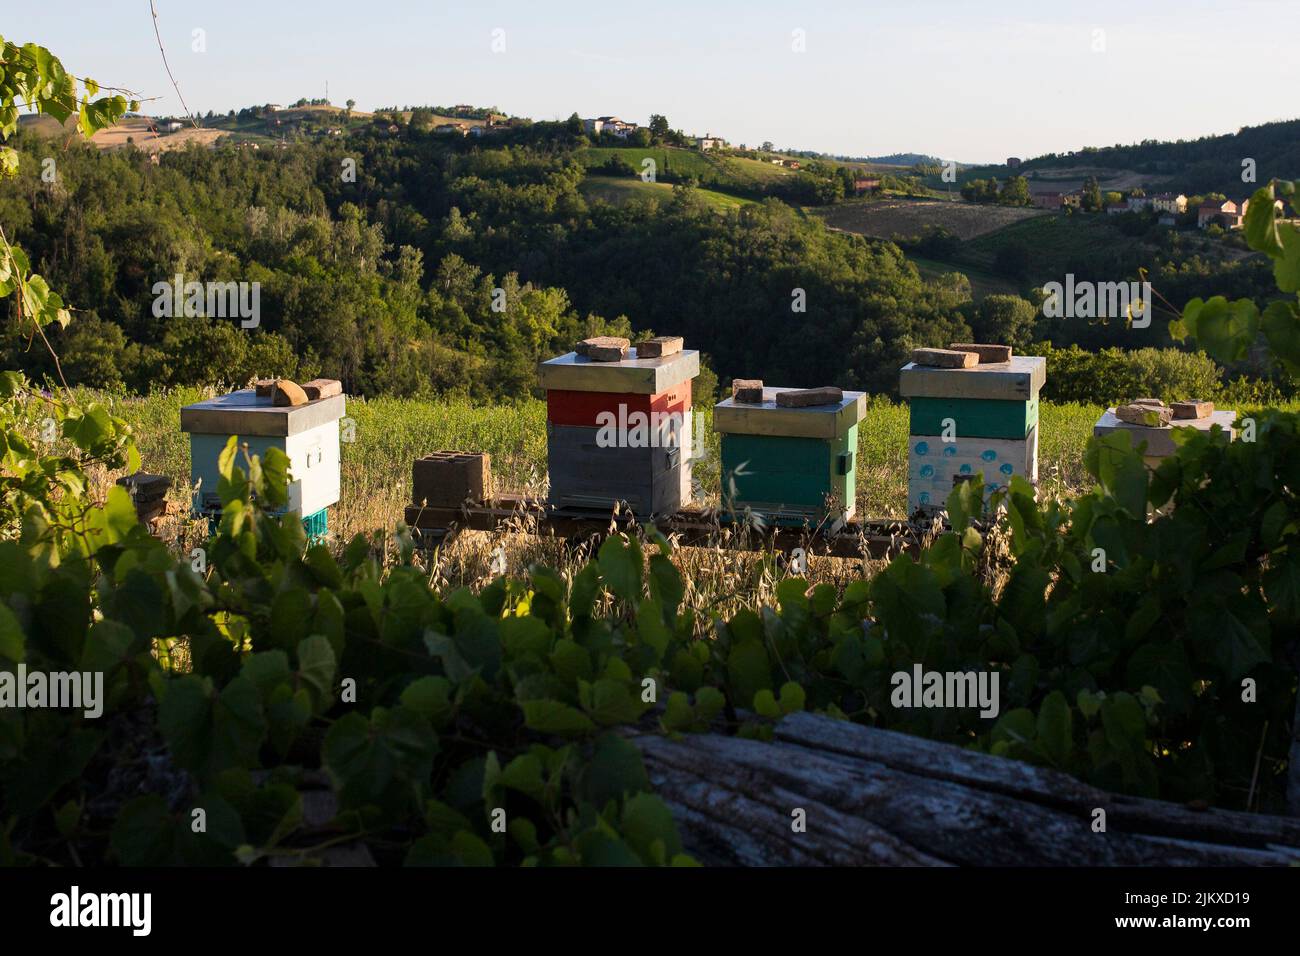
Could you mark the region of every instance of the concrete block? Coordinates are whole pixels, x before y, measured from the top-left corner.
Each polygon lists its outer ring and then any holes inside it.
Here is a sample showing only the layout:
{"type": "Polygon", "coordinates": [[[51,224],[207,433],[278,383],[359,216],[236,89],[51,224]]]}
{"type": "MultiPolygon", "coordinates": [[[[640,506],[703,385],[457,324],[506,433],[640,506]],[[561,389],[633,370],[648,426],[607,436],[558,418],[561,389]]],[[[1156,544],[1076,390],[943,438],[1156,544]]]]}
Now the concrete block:
{"type": "Polygon", "coordinates": [[[483,453],[471,453],[439,450],[413,462],[412,503],[417,506],[425,504],[440,507],[458,507],[466,502],[481,503],[489,499],[492,491],[490,455],[483,453]]]}
{"type": "Polygon", "coordinates": [[[912,361],[917,364],[928,367],[952,369],[959,369],[971,367],[979,364],[979,357],[975,352],[959,351],[950,349],[928,348],[919,348],[912,351],[912,361]]]}

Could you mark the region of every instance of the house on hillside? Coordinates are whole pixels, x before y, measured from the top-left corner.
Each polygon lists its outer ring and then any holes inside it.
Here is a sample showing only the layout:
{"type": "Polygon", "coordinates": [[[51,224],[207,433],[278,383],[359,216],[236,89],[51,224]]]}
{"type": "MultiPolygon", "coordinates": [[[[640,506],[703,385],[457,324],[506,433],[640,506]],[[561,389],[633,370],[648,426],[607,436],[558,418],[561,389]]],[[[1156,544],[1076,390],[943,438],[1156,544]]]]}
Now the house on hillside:
{"type": "Polygon", "coordinates": [[[1129,213],[1130,209],[1127,201],[1116,202],[1108,203],[1105,208],[1106,215],[1119,215],[1129,213]]]}
{"type": "Polygon", "coordinates": [[[720,149],[726,146],[726,141],[719,137],[712,137],[710,134],[705,136],[696,138],[696,146],[701,151],[707,151],[713,149],[720,149]]]}
{"type": "Polygon", "coordinates": [[[1144,195],[1140,196],[1132,195],[1127,198],[1126,202],[1128,211],[1135,212],[1142,212],[1152,207],[1152,202],[1151,198],[1144,195]]]}
{"type": "MultiPolygon", "coordinates": [[[[1245,199],[1240,205],[1239,209],[1241,219],[1244,221],[1251,199],[1245,199]]],[[[1280,199],[1276,199],[1274,205],[1277,213],[1282,214],[1284,210],[1284,202],[1280,199]]]]}
{"type": "Polygon", "coordinates": [[[881,180],[878,178],[858,177],[853,180],[853,185],[852,190],[855,196],[860,196],[872,192],[878,191],[881,186],[881,180]]]}
{"type": "Polygon", "coordinates": [[[1082,194],[1076,191],[1062,194],[1062,207],[1077,210],[1081,209],[1082,198],[1082,194]]]}
{"type": "Polygon", "coordinates": [[[1181,214],[1186,212],[1188,199],[1185,195],[1162,192],[1150,197],[1152,209],[1158,212],[1165,212],[1175,214],[1181,214]]]}
{"type": "Polygon", "coordinates": [[[1172,228],[1176,226],[1178,220],[1176,214],[1168,211],[1160,213],[1157,221],[1160,226],[1172,228]]]}
{"type": "Polygon", "coordinates": [[[610,135],[621,139],[625,139],[638,128],[637,124],[624,121],[615,116],[605,116],[596,118],[582,120],[584,129],[588,134],[610,135]]]}
{"type": "Polygon", "coordinates": [[[469,128],[467,124],[461,123],[445,123],[434,126],[433,133],[441,135],[458,134],[464,137],[467,133],[469,128]]]}
{"type": "Polygon", "coordinates": [[[1060,192],[1036,192],[1031,194],[1031,201],[1035,207],[1045,209],[1056,211],[1064,208],[1064,194],[1060,192]]]}
{"type": "Polygon", "coordinates": [[[770,161],[772,165],[782,166],[782,167],[786,165],[785,159],[779,158],[772,158],[770,161]]]}
{"type": "Polygon", "coordinates": [[[1213,224],[1218,224],[1226,228],[1232,228],[1240,223],[1241,214],[1236,203],[1230,200],[1214,200],[1202,203],[1197,209],[1197,227],[1204,230],[1213,224]]]}
{"type": "Polygon", "coordinates": [[[1006,166],[1010,169],[1018,169],[1022,164],[1022,159],[1017,157],[1009,157],[1006,161],[1006,166]]]}

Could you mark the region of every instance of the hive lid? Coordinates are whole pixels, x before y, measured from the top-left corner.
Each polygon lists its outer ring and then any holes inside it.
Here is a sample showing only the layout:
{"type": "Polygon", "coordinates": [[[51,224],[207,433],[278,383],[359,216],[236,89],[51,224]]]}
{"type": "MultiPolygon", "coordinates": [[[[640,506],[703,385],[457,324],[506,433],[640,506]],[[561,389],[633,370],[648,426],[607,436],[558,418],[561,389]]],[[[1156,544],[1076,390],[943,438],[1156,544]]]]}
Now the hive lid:
{"type": "Polygon", "coordinates": [[[699,350],[684,350],[664,357],[638,358],[635,348],[630,348],[626,359],[610,362],[595,361],[571,352],[539,364],[539,383],[547,390],[557,390],[646,394],[658,394],[699,375],[699,350]]]}
{"type": "Polygon", "coordinates": [[[722,433],[833,439],[842,435],[866,416],[866,393],[845,391],[840,402],[824,405],[792,408],[778,406],[775,401],[776,393],[793,390],[785,387],[764,387],[762,404],[738,402],[729,397],[714,406],[714,429],[722,433]]]}
{"type": "Polygon", "coordinates": [[[905,397],[996,399],[1026,401],[1036,396],[1045,382],[1046,374],[1046,358],[1039,356],[1013,356],[1008,363],[983,363],[964,369],[944,369],[908,363],[900,370],[900,396],[905,397]]]}
{"type": "Polygon", "coordinates": [[[274,405],[271,397],[259,398],[252,388],[235,391],[181,408],[181,431],[190,433],[251,436],[287,436],[297,434],[342,418],[345,408],[345,395],[336,395],[292,407],[274,405]]]}
{"type": "Polygon", "coordinates": [[[1230,440],[1235,438],[1234,423],[1238,413],[1233,410],[1219,410],[1202,419],[1175,419],[1167,427],[1153,427],[1124,422],[1115,415],[1115,407],[1110,407],[1101,415],[1094,427],[1093,434],[1099,436],[1121,430],[1132,432],[1132,448],[1142,441],[1147,443],[1146,456],[1162,457],[1174,454],[1177,448],[1172,434],[1176,428],[1191,428],[1201,431],[1209,431],[1213,425],[1220,425],[1229,436],[1230,440]]]}

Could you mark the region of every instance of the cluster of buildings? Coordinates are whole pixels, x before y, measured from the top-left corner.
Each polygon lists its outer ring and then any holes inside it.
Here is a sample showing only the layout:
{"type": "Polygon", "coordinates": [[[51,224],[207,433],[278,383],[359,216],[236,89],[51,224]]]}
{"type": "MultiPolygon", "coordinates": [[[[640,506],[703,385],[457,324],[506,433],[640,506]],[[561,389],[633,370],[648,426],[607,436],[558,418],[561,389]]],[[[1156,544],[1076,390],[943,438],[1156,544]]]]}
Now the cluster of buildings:
{"type": "Polygon", "coordinates": [[[626,139],[638,128],[637,124],[624,121],[615,116],[605,116],[583,120],[584,131],[589,134],[602,135],[608,135],[621,139],[626,139]]]}
{"type": "MultiPolygon", "coordinates": [[[[1204,230],[1212,225],[1219,225],[1226,229],[1242,229],[1250,200],[1246,199],[1239,204],[1229,200],[1213,200],[1202,203],[1197,210],[1197,227],[1204,230]]],[[[1275,206],[1278,212],[1282,212],[1284,207],[1282,200],[1275,200],[1275,206]]]]}
{"type": "MultiPolygon", "coordinates": [[[[1189,200],[1186,195],[1163,192],[1150,195],[1131,195],[1121,200],[1106,204],[1104,211],[1107,215],[1148,212],[1157,213],[1159,225],[1172,227],[1178,224],[1178,217],[1188,212],[1189,200]]],[[[1209,200],[1196,207],[1197,227],[1204,230],[1213,224],[1227,229],[1242,228],[1249,200],[1238,203],[1231,200],[1209,200]]],[[[1033,205],[1039,208],[1057,211],[1069,208],[1080,209],[1082,196],[1080,192],[1049,192],[1034,192],[1031,197],[1033,205]]],[[[1283,209],[1282,200],[1277,200],[1278,211],[1283,209]]]]}
{"type": "Polygon", "coordinates": [[[503,132],[508,129],[508,124],[496,122],[495,117],[489,117],[484,124],[476,124],[465,122],[454,122],[439,124],[433,127],[433,133],[441,135],[457,134],[463,136],[481,137],[485,135],[491,135],[503,132]]]}

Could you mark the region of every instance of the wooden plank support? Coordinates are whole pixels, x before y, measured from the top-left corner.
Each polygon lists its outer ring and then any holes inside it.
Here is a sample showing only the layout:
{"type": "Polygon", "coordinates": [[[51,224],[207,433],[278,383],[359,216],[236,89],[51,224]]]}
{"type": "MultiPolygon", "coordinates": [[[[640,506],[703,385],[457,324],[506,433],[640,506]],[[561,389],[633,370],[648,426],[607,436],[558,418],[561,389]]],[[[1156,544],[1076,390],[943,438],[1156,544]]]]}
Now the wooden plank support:
{"type": "MultiPolygon", "coordinates": [[[[760,532],[731,521],[705,509],[689,508],[653,522],[665,535],[675,535],[680,546],[785,551],[802,546],[809,554],[847,558],[891,558],[901,553],[915,553],[920,547],[924,532],[903,521],[874,520],[868,521],[850,520],[838,532],[787,526],[769,527],[760,532]]],[[[505,494],[478,506],[467,505],[460,508],[408,506],[405,517],[406,524],[441,542],[458,530],[496,531],[512,525],[532,533],[570,537],[607,535],[613,530],[630,531],[646,520],[630,515],[553,508],[542,499],[505,494]]]]}
{"type": "Polygon", "coordinates": [[[904,734],[800,712],[778,722],[771,743],[720,734],[686,734],[674,739],[646,732],[629,735],[642,754],[651,784],[675,817],[686,850],[703,863],[715,865],[795,865],[1136,866],[1295,865],[1300,863],[1300,819],[1192,807],[1104,792],[1059,771],[904,734]],[[792,832],[791,813],[798,807],[806,812],[806,832],[792,832]],[[1106,833],[1092,831],[1096,809],[1106,812],[1106,833]]]}

